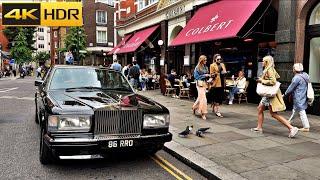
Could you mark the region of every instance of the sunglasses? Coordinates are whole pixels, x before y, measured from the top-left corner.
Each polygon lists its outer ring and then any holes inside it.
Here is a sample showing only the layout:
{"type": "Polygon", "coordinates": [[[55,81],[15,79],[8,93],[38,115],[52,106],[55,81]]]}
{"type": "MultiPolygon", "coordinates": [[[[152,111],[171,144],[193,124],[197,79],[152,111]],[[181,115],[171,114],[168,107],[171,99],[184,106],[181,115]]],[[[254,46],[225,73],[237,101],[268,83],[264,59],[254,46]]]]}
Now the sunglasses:
{"type": "Polygon", "coordinates": [[[215,60],[220,60],[221,62],[222,58],[218,58],[218,59],[215,60]]]}

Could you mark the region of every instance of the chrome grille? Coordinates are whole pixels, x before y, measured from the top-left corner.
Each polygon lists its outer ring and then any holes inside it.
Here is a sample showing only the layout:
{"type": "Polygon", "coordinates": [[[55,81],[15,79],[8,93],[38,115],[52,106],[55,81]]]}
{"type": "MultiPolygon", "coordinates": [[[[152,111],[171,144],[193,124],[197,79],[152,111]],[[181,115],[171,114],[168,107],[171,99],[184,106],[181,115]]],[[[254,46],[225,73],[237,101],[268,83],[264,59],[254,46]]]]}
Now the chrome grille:
{"type": "Polygon", "coordinates": [[[119,135],[126,134],[141,134],[142,124],[143,122],[142,111],[138,110],[111,110],[99,109],[95,111],[95,134],[119,135]]]}

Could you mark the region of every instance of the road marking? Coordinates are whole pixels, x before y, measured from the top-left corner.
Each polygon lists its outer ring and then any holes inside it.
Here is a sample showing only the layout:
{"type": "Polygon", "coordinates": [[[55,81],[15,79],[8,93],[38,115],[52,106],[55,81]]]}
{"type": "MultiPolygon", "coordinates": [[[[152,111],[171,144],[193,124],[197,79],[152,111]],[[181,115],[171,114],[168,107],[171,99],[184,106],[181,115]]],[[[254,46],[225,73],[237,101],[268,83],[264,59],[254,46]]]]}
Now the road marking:
{"type": "Polygon", "coordinates": [[[13,88],[4,88],[0,89],[0,92],[6,92],[11,91],[19,88],[17,87],[13,88]]]}
{"type": "Polygon", "coordinates": [[[34,101],[34,97],[23,97],[9,96],[0,96],[0,99],[11,99],[26,100],[30,100],[34,101]]]}
{"type": "Polygon", "coordinates": [[[173,176],[177,179],[180,180],[184,180],[168,168],[158,160],[156,158],[152,157],[150,158],[152,159],[159,165],[173,176]]]}
{"type": "Polygon", "coordinates": [[[167,171],[171,174],[178,179],[192,180],[192,178],[187,175],[170,163],[166,160],[160,156],[159,155],[155,155],[151,157],[152,159],[167,171]],[[172,172],[175,171],[176,173],[172,172]],[[182,179],[181,177],[182,175],[182,179]]]}

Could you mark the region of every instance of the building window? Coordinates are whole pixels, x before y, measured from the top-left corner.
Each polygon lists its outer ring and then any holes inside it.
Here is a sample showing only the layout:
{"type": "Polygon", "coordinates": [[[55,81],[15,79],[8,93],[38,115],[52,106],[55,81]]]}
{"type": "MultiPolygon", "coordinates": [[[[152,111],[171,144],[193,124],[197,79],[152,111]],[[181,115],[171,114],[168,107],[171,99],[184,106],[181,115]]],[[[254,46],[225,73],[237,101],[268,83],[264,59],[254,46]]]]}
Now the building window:
{"type": "Polygon", "coordinates": [[[114,6],[114,0],[95,0],[95,3],[99,3],[97,2],[102,3],[112,6],[114,6]]]}
{"type": "Polygon", "coordinates": [[[38,28],[38,32],[44,32],[44,28],[38,28]]]}
{"type": "Polygon", "coordinates": [[[54,36],[55,38],[59,36],[58,35],[57,31],[54,31],[54,36]]]}
{"type": "Polygon", "coordinates": [[[160,0],[136,0],[136,1],[138,5],[138,11],[140,11],[158,2],[160,0]]]}
{"type": "Polygon", "coordinates": [[[38,40],[44,40],[44,36],[38,36],[38,40]]]}
{"type": "Polygon", "coordinates": [[[126,10],[126,12],[128,15],[131,11],[131,8],[129,6],[126,10]]]}
{"type": "Polygon", "coordinates": [[[314,9],[311,14],[309,21],[309,25],[311,25],[320,24],[320,2],[314,9]]]}
{"type": "Polygon", "coordinates": [[[57,48],[58,48],[58,43],[56,42],[54,42],[54,47],[57,48]]]}
{"type": "Polygon", "coordinates": [[[106,24],[107,22],[107,12],[105,11],[96,11],[96,22],[100,24],[106,24]]]}
{"type": "Polygon", "coordinates": [[[38,48],[40,49],[44,49],[44,44],[38,44],[38,48]]]}
{"type": "Polygon", "coordinates": [[[97,33],[97,43],[107,43],[107,31],[102,31],[98,30],[97,33]]]}

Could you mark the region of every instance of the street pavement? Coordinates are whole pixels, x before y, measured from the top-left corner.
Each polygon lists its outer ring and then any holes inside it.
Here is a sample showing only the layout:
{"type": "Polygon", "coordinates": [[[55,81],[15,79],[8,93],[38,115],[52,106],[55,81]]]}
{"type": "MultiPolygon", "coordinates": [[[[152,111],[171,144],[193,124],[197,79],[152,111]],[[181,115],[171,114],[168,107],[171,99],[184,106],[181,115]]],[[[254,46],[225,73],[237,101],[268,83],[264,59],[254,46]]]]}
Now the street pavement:
{"type": "Polygon", "coordinates": [[[164,151],[159,151],[156,155],[151,157],[138,155],[133,153],[121,154],[103,159],[89,160],[66,160],[60,161],[55,164],[45,166],[40,164],[38,156],[39,150],[39,133],[40,129],[34,121],[35,112],[34,101],[35,86],[34,85],[34,78],[30,77],[24,79],[6,78],[1,78],[0,83],[0,161],[0,180],[5,179],[75,179],[167,179],[206,179],[194,170],[164,151]]]}
{"type": "MultiPolygon", "coordinates": [[[[173,141],[165,145],[165,149],[171,154],[182,160],[209,178],[232,179],[264,179],[268,180],[281,179],[320,179],[320,117],[316,116],[308,115],[311,127],[309,132],[299,132],[296,138],[288,139],[288,129],[272,118],[266,110],[265,114],[265,119],[263,127],[264,132],[263,134],[251,132],[250,128],[256,127],[257,121],[257,104],[245,104],[223,105],[221,111],[225,118],[219,118],[212,113],[209,105],[207,120],[203,120],[198,116],[193,115],[191,108],[194,101],[183,99],[179,99],[163,96],[159,90],[150,90],[152,91],[141,92],[141,94],[153,99],[165,106],[170,110],[170,132],[173,133],[173,141]],[[179,132],[183,131],[186,127],[191,125],[195,126],[194,127],[191,134],[185,138],[177,136],[179,132]],[[201,127],[210,127],[209,131],[202,138],[195,135],[196,130],[201,127]]],[[[303,127],[298,116],[293,123],[294,126],[303,127]]],[[[290,111],[279,113],[288,119],[290,111]]]]}

